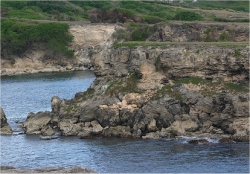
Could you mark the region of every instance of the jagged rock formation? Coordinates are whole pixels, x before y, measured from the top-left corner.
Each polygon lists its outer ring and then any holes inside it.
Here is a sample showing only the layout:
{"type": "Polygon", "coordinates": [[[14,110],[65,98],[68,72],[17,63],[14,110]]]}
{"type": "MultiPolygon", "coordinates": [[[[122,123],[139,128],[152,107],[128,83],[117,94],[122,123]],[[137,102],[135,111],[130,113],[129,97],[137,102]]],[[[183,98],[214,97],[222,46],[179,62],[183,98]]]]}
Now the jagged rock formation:
{"type": "MultiPolygon", "coordinates": [[[[231,23],[226,23],[226,24],[222,22],[215,23],[203,22],[186,22],[184,23],[182,22],[177,21],[175,22],[168,23],[162,26],[163,31],[164,41],[177,42],[200,42],[204,41],[209,42],[226,41],[228,42],[232,41],[237,42],[248,41],[249,37],[248,32],[248,28],[247,24],[231,23]]],[[[150,41],[155,41],[159,39],[157,33],[156,33],[147,39],[150,41]]]]}
{"type": "Polygon", "coordinates": [[[57,97],[52,97],[52,112],[40,112],[36,114],[31,113],[23,124],[23,128],[27,134],[35,134],[50,135],[59,134],[67,136],[73,135],[77,135],[83,138],[89,138],[95,136],[105,136],[151,138],[171,137],[183,135],[196,136],[221,137],[244,137],[245,141],[249,136],[249,115],[248,111],[249,97],[247,93],[241,93],[233,94],[223,89],[218,85],[211,90],[215,93],[212,96],[201,94],[203,87],[198,85],[186,84],[174,84],[173,81],[184,77],[200,76],[205,79],[209,79],[213,82],[220,81],[237,83],[242,84],[248,84],[249,78],[248,72],[249,68],[248,60],[243,56],[248,54],[247,48],[239,48],[240,56],[235,56],[235,48],[223,48],[215,46],[192,46],[188,44],[176,46],[169,45],[165,48],[159,47],[155,48],[149,47],[145,48],[139,47],[132,49],[127,47],[123,47],[116,49],[110,48],[94,50],[91,59],[94,69],[95,74],[97,78],[86,92],[78,92],[73,100],[61,100],[57,97]]]}
{"type": "Polygon", "coordinates": [[[3,110],[1,106],[0,109],[0,118],[1,116],[0,120],[1,118],[0,123],[1,123],[0,126],[0,134],[6,134],[4,135],[8,134],[6,135],[11,134],[12,134],[13,131],[12,130],[7,121],[7,119],[3,110]]]}

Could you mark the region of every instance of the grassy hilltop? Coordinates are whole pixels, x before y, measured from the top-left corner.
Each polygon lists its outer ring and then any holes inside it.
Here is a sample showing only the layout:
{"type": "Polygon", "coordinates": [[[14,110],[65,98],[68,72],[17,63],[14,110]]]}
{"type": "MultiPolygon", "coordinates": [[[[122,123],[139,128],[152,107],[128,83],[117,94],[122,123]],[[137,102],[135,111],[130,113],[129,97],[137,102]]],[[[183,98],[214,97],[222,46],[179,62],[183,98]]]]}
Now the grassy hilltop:
{"type": "Polygon", "coordinates": [[[145,41],[149,35],[157,30],[158,26],[171,20],[178,21],[211,21],[234,22],[249,22],[248,16],[249,8],[249,2],[243,1],[239,1],[235,2],[229,1],[218,2],[202,1],[195,2],[189,1],[182,3],[175,1],[172,3],[167,3],[163,1],[1,1],[1,37],[2,41],[1,48],[1,57],[10,60],[11,54],[21,56],[23,52],[35,45],[40,44],[51,49],[56,53],[64,54],[69,57],[73,57],[73,52],[67,49],[67,45],[72,39],[68,32],[69,27],[66,23],[69,21],[76,21],[96,23],[125,23],[130,32],[129,36],[122,35],[128,41],[145,41]]]}

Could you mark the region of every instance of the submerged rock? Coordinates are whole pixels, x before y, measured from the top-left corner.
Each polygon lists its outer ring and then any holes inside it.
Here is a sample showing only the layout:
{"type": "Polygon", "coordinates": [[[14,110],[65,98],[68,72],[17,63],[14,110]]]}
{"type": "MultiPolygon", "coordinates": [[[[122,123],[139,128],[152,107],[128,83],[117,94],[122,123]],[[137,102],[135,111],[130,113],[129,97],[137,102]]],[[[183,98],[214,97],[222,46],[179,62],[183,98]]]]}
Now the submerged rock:
{"type": "Polygon", "coordinates": [[[57,136],[42,136],[41,134],[40,139],[43,140],[50,140],[60,138],[57,136]]]}
{"type": "Polygon", "coordinates": [[[205,139],[199,139],[197,140],[191,140],[187,143],[192,144],[209,144],[209,141],[205,139]]]}

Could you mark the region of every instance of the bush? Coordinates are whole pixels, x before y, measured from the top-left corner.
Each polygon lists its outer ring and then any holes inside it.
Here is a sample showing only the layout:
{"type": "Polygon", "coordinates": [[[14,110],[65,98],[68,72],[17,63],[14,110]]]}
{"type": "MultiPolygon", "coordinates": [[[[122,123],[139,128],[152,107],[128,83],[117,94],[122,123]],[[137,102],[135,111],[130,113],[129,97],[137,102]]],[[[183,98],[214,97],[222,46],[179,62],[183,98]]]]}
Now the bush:
{"type": "Polygon", "coordinates": [[[149,24],[155,24],[163,21],[161,18],[153,16],[144,16],[142,17],[143,21],[144,21],[149,24]]]}
{"type": "Polygon", "coordinates": [[[197,20],[198,21],[204,20],[204,18],[200,15],[194,12],[190,11],[182,11],[178,12],[174,17],[173,20],[177,20],[188,21],[193,21],[197,20]]]}
{"type": "Polygon", "coordinates": [[[214,20],[220,22],[249,22],[249,19],[229,19],[216,17],[215,16],[214,20]]]}
{"type": "Polygon", "coordinates": [[[157,27],[156,25],[152,26],[151,26],[147,24],[141,24],[131,23],[127,30],[130,32],[131,32],[131,37],[130,41],[145,41],[150,35],[151,34],[157,31],[157,27]]]}
{"type": "Polygon", "coordinates": [[[20,55],[25,52],[28,48],[37,43],[41,44],[51,49],[56,52],[64,54],[69,56],[73,56],[73,52],[67,49],[67,44],[74,38],[68,32],[69,27],[67,24],[57,23],[40,23],[20,21],[10,20],[3,20],[1,23],[1,30],[2,42],[1,46],[2,52],[12,55],[12,54],[16,55],[20,55]]]}
{"type": "Polygon", "coordinates": [[[233,39],[231,37],[228,33],[224,32],[219,36],[218,41],[230,41],[233,39]]]}

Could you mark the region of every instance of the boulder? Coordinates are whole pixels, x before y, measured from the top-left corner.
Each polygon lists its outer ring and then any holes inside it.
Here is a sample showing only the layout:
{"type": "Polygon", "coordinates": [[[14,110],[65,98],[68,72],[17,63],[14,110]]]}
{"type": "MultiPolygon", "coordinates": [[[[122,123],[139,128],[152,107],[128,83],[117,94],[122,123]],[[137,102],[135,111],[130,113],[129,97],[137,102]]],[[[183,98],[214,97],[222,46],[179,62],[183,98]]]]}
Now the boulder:
{"type": "Polygon", "coordinates": [[[178,135],[186,135],[187,132],[194,132],[199,129],[199,125],[195,122],[191,120],[187,120],[185,121],[177,121],[173,122],[173,124],[168,128],[166,129],[169,131],[178,133],[176,134],[178,135]]]}
{"type": "Polygon", "coordinates": [[[161,138],[159,134],[159,131],[155,132],[152,132],[148,133],[144,136],[141,137],[144,139],[157,139],[161,138]]]}
{"type": "Polygon", "coordinates": [[[90,122],[94,120],[95,120],[96,111],[98,110],[99,106],[100,105],[101,105],[103,101],[102,100],[100,101],[93,101],[90,103],[86,103],[82,108],[82,109],[80,113],[79,121],[82,122],[90,122]]]}
{"type": "Polygon", "coordinates": [[[156,121],[155,119],[151,119],[151,120],[147,126],[147,129],[151,132],[155,132],[157,130],[156,121]]]}
{"type": "Polygon", "coordinates": [[[84,125],[84,127],[78,131],[81,131],[78,134],[79,137],[82,138],[92,138],[93,136],[100,135],[102,133],[103,129],[103,127],[95,120],[90,122],[85,122],[84,125]]]}
{"type": "Polygon", "coordinates": [[[109,105],[100,105],[96,112],[95,113],[95,119],[99,122],[102,127],[111,126],[116,126],[120,124],[119,112],[119,108],[115,105],[107,106],[109,105]]]}
{"type": "Polygon", "coordinates": [[[84,129],[84,123],[80,122],[82,123],[77,123],[73,120],[69,119],[64,119],[59,122],[58,126],[62,134],[62,135],[67,136],[75,136],[79,134],[80,131],[81,133],[84,129]]]}
{"type": "Polygon", "coordinates": [[[1,106],[0,109],[0,118],[1,116],[0,120],[1,118],[0,122],[1,120],[0,125],[0,134],[6,134],[4,135],[12,134],[13,132],[7,121],[7,119],[3,110],[1,106]]]}
{"type": "Polygon", "coordinates": [[[103,135],[106,137],[113,137],[111,136],[118,137],[130,137],[132,136],[131,132],[131,128],[128,126],[117,126],[115,127],[105,127],[103,130],[103,135]]]}
{"type": "Polygon", "coordinates": [[[127,104],[132,105],[134,104],[138,106],[136,107],[140,107],[138,108],[142,107],[146,100],[143,96],[137,93],[129,93],[125,95],[124,95],[122,99],[123,100],[125,100],[127,104]]]}
{"type": "Polygon", "coordinates": [[[201,97],[203,98],[199,98],[198,102],[195,104],[195,109],[196,107],[198,111],[199,110],[206,113],[211,113],[212,111],[212,106],[213,108],[212,102],[209,98],[205,97],[201,97]]]}
{"type": "Polygon", "coordinates": [[[235,133],[234,136],[249,136],[249,118],[241,118],[234,120],[234,122],[228,126],[231,127],[233,128],[231,129],[233,129],[235,133]]]}
{"type": "Polygon", "coordinates": [[[234,141],[232,137],[223,137],[225,138],[221,138],[219,141],[219,143],[234,143],[234,141]]]}
{"type": "Polygon", "coordinates": [[[47,111],[45,112],[39,112],[35,114],[31,112],[28,116],[26,120],[22,124],[22,126],[26,134],[41,134],[41,130],[46,126],[49,124],[52,119],[54,115],[53,113],[47,111]]]}
{"type": "Polygon", "coordinates": [[[103,129],[103,128],[95,119],[94,121],[90,121],[92,122],[90,123],[92,127],[92,132],[90,132],[94,135],[97,135],[101,133],[102,133],[103,129]]]}
{"type": "Polygon", "coordinates": [[[73,65],[69,64],[66,66],[66,70],[72,70],[73,69],[73,65]]]}
{"type": "Polygon", "coordinates": [[[234,110],[234,116],[239,117],[249,117],[249,98],[247,94],[244,95],[242,94],[238,95],[237,95],[232,98],[232,106],[234,110]]]}
{"type": "Polygon", "coordinates": [[[233,141],[238,142],[245,142],[249,143],[249,136],[232,136],[233,140],[233,141]]]}
{"type": "Polygon", "coordinates": [[[62,101],[61,100],[58,96],[54,96],[53,98],[52,96],[51,103],[52,112],[55,113],[59,113],[60,109],[61,105],[60,107],[62,101]]]}

